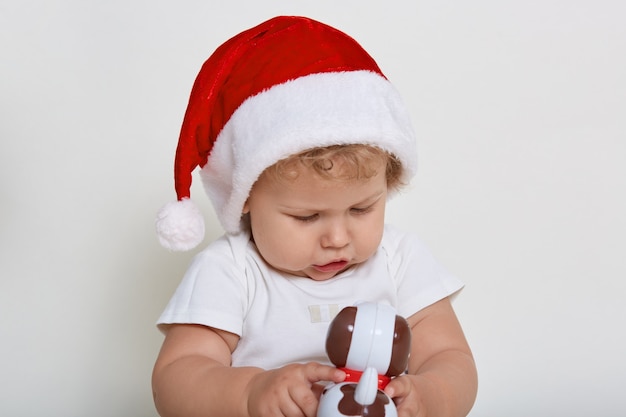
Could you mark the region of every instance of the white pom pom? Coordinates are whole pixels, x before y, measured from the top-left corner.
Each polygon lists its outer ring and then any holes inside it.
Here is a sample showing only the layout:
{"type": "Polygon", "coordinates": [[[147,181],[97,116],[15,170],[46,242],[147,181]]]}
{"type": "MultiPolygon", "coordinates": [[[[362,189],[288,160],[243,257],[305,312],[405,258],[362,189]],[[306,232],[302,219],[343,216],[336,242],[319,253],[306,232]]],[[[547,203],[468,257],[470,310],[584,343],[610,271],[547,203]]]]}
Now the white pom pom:
{"type": "Polygon", "coordinates": [[[162,207],[157,214],[156,226],[158,238],[161,245],[166,248],[173,251],[186,251],[194,248],[203,240],[205,231],[203,217],[198,207],[190,199],[186,198],[179,201],[169,203],[162,207]]]}

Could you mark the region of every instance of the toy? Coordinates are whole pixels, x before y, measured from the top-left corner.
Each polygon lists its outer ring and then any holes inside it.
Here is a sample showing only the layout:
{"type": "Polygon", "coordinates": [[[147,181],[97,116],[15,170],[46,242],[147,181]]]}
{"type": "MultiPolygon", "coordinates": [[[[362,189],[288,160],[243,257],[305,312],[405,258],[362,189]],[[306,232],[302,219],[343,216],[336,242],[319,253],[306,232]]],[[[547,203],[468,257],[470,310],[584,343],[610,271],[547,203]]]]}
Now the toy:
{"type": "Polygon", "coordinates": [[[383,390],[390,380],[406,371],[410,352],[411,332],[406,320],[396,314],[396,310],[388,304],[366,302],[342,309],[330,324],[326,341],[326,352],[331,362],[337,367],[345,371],[347,376],[344,382],[326,387],[320,399],[317,417],[367,416],[372,417],[397,417],[397,410],[392,400],[383,390]]]}

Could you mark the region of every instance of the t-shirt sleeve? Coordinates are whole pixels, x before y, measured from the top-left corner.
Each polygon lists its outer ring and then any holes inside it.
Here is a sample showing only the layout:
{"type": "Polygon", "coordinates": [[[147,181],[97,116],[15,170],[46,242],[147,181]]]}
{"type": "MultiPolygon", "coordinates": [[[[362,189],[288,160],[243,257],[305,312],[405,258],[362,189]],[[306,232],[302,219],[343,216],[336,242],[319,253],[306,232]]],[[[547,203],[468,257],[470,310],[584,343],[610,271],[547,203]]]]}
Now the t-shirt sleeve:
{"type": "Polygon", "coordinates": [[[225,238],[214,242],[206,249],[195,257],[165,309],[157,321],[158,327],[162,329],[167,324],[199,324],[216,328],[240,335],[246,308],[245,299],[245,272],[241,262],[237,262],[231,246],[225,238]]]}
{"type": "Polygon", "coordinates": [[[398,299],[397,300],[397,309],[400,314],[407,317],[434,303],[459,291],[464,285],[458,278],[447,271],[436,259],[424,243],[415,235],[411,233],[406,233],[387,226],[385,230],[385,237],[383,241],[383,248],[387,253],[390,271],[396,282],[398,299]]]}

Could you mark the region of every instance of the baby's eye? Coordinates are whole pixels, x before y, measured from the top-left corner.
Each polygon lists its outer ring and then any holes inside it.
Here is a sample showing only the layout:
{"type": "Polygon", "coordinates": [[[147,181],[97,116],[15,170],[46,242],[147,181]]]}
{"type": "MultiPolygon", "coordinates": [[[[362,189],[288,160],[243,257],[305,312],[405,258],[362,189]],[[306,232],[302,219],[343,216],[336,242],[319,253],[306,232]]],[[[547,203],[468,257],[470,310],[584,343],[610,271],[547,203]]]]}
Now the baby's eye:
{"type": "Polygon", "coordinates": [[[355,207],[351,208],[351,212],[355,214],[363,214],[367,213],[371,211],[373,206],[368,206],[366,207],[355,207]]]}
{"type": "Polygon", "coordinates": [[[319,217],[319,214],[315,213],[317,214],[314,214],[306,216],[291,216],[295,219],[302,222],[309,222],[313,221],[319,217]]]}

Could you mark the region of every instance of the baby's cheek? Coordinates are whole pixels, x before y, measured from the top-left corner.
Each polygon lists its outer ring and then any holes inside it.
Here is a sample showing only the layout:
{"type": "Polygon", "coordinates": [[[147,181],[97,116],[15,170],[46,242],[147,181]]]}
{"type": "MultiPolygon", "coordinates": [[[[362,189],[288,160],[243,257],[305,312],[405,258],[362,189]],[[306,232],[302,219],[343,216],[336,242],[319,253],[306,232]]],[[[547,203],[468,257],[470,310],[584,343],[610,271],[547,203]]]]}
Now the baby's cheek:
{"type": "Polygon", "coordinates": [[[307,254],[308,252],[302,244],[297,239],[281,240],[279,239],[272,242],[266,242],[264,250],[259,249],[260,253],[269,264],[279,269],[284,269],[293,271],[301,269],[309,265],[307,254]]]}

